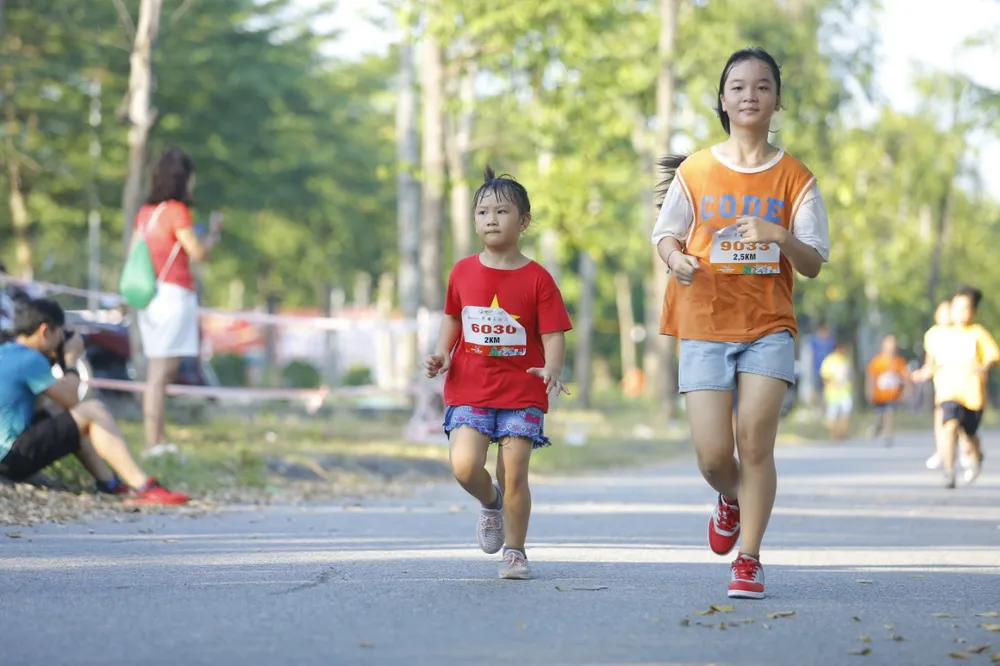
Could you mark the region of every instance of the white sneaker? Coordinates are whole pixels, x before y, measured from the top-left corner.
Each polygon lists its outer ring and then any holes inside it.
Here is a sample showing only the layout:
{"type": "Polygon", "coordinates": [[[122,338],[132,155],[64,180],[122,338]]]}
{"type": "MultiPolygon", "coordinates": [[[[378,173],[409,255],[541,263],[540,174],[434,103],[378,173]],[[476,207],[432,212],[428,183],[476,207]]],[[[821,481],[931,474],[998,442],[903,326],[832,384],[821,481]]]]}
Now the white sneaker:
{"type": "Polygon", "coordinates": [[[525,557],[519,550],[508,549],[503,556],[503,562],[499,570],[499,577],[503,579],[516,580],[528,580],[532,578],[532,573],[525,557]]]}
{"type": "Polygon", "coordinates": [[[927,469],[931,470],[935,470],[941,468],[941,459],[938,453],[935,453],[926,460],[926,465],[927,469]]]}
{"type": "MultiPolygon", "coordinates": [[[[499,552],[505,543],[505,533],[502,509],[496,510],[481,507],[477,527],[477,540],[482,551],[488,554],[493,554],[499,552]]],[[[498,497],[503,497],[499,487],[495,485],[498,497]]]]}
{"type": "Polygon", "coordinates": [[[141,456],[144,458],[149,458],[160,457],[166,455],[179,455],[179,449],[175,444],[169,443],[161,443],[143,451],[141,456]]]}

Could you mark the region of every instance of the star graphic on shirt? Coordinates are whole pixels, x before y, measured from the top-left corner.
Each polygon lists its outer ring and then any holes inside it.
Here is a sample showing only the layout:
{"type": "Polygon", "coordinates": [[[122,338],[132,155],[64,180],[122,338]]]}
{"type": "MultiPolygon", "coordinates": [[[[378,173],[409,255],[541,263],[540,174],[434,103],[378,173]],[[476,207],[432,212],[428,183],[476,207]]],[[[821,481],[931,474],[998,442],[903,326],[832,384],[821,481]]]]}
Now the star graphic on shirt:
{"type": "MultiPolygon", "coordinates": [[[[498,309],[504,309],[500,306],[497,295],[495,294],[490,307],[498,309]]],[[[516,320],[520,318],[518,315],[515,315],[508,312],[509,316],[516,320]]]]}

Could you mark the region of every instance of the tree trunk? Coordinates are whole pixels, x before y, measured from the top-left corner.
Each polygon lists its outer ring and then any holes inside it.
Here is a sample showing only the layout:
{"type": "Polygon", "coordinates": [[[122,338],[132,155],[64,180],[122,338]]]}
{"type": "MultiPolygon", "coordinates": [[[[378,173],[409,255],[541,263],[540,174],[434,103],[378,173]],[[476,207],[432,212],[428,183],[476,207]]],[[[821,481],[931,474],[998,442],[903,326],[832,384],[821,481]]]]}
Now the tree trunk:
{"type": "Polygon", "coordinates": [[[21,167],[14,144],[13,137],[19,133],[16,113],[12,105],[8,104],[6,108],[6,135],[5,142],[7,174],[9,183],[9,203],[16,260],[13,274],[20,278],[28,280],[33,279],[33,260],[30,233],[30,220],[21,180],[21,167]]]}
{"type": "Polygon", "coordinates": [[[450,208],[453,262],[473,254],[472,242],[474,227],[472,209],[473,205],[468,160],[471,144],[474,115],[476,64],[470,62],[461,75],[458,85],[459,110],[449,121],[445,142],[450,184],[450,208]]]}
{"type": "Polygon", "coordinates": [[[594,326],[594,313],[595,285],[597,269],[595,262],[588,252],[584,251],[579,255],[580,293],[578,307],[575,320],[576,345],[574,363],[574,381],[576,385],[576,392],[580,407],[584,409],[590,409],[592,396],[592,354],[594,326]]]}
{"type": "MultiPolygon", "coordinates": [[[[646,328],[646,352],[644,360],[647,394],[664,410],[664,415],[669,421],[673,416],[677,383],[674,368],[675,339],[659,335],[659,321],[667,279],[665,268],[654,249],[651,258],[651,272],[646,284],[645,324],[646,328]]],[[[673,67],[673,53],[675,46],[677,18],[680,0],[660,0],[661,26],[658,51],[660,60],[660,67],[657,80],[656,103],[657,122],[656,151],[662,155],[668,153],[672,131],[672,119],[675,78],[673,67]]],[[[651,233],[652,218],[648,227],[651,233]]]]}
{"type": "Polygon", "coordinates": [[[404,317],[415,317],[420,305],[420,273],[419,262],[420,226],[419,214],[420,192],[414,173],[418,166],[419,154],[417,126],[417,103],[414,85],[414,71],[412,37],[409,17],[404,14],[401,19],[405,33],[399,47],[399,62],[396,118],[397,190],[397,223],[399,243],[398,298],[404,317]]]}
{"type": "Polygon", "coordinates": [[[433,31],[440,7],[439,0],[426,1],[427,23],[422,43],[421,74],[422,124],[422,187],[423,191],[420,226],[420,289],[422,305],[432,310],[441,310],[443,306],[443,269],[442,258],[445,166],[443,133],[444,105],[443,55],[441,44],[433,31]]]}
{"type": "Polygon", "coordinates": [[[123,240],[125,248],[129,247],[135,217],[141,205],[143,180],[147,158],[147,146],[149,135],[158,115],[151,105],[153,81],[152,54],[157,36],[163,0],[141,0],[137,27],[130,59],[130,70],[127,103],[129,162],[122,200],[123,222],[123,240]]]}
{"type": "Polygon", "coordinates": [[[616,294],[616,302],[619,325],[621,356],[621,366],[622,376],[626,377],[633,373],[637,367],[636,347],[633,338],[633,331],[635,323],[632,299],[631,283],[628,274],[624,272],[619,272],[614,275],[616,294]]]}

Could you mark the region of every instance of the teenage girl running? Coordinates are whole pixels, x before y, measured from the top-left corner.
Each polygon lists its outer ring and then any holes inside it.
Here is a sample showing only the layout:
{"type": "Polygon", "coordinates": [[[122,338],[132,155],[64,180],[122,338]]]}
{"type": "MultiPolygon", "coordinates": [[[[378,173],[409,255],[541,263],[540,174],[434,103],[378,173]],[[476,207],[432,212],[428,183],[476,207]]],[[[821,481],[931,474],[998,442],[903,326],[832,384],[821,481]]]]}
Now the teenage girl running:
{"type": "Polygon", "coordinates": [[[529,461],[533,449],[551,444],[542,429],[550,395],[570,394],[560,379],[565,357],[565,334],[572,326],[559,289],[550,274],[539,264],[522,255],[518,239],[531,222],[529,197],[524,187],[508,176],[497,177],[489,166],[485,168],[485,180],[475,195],[475,228],[485,248],[481,253],[458,261],[449,277],[444,318],[435,351],[425,361],[428,378],[447,372],[444,393],[446,407],[444,430],[450,441],[450,458],[454,476],[461,486],[482,504],[477,527],[478,544],[484,552],[492,554],[504,549],[500,578],[529,580],[531,573],[524,550],[531,506],[528,478],[529,461]],[[488,449],[491,443],[499,444],[495,484],[485,469],[488,449]]]}
{"type": "Polygon", "coordinates": [[[741,549],[731,567],[730,598],[764,598],[764,575],[759,552],[776,494],[774,447],[780,412],[787,388],[794,383],[796,321],[792,300],[793,272],[815,278],[829,254],[828,217],[813,175],[799,160],[767,142],[771,118],[780,108],[781,79],[778,64],[763,48],[747,48],[732,54],[720,77],[717,111],[728,140],[685,158],[669,156],[660,161],[672,178],[651,239],[673,277],[667,287],[662,333],[680,338],[679,390],[684,395],[699,467],[704,477],[718,493],[717,504],[708,525],[709,547],[720,556],[729,553],[742,537],[741,549]],[[735,444],[731,419],[732,393],[738,387],[735,444]]]}

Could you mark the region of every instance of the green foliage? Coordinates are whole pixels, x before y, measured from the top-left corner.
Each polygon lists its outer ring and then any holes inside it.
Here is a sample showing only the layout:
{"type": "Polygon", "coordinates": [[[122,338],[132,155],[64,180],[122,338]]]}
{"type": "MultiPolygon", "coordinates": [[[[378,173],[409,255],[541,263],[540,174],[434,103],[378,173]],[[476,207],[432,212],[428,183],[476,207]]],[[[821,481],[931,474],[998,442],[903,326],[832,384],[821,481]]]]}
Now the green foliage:
{"type": "Polygon", "coordinates": [[[306,389],[312,389],[319,388],[322,383],[322,378],[318,369],[313,365],[305,361],[296,360],[289,363],[283,368],[282,373],[284,384],[287,388],[306,389]]]}
{"type": "Polygon", "coordinates": [[[246,386],[248,364],[246,359],[243,355],[237,354],[215,354],[211,360],[211,365],[213,370],[217,376],[221,385],[227,387],[241,387],[246,386]]]}
{"type": "Polygon", "coordinates": [[[368,366],[358,365],[354,365],[347,369],[343,379],[344,386],[364,386],[371,385],[373,381],[371,370],[368,366]]]}

